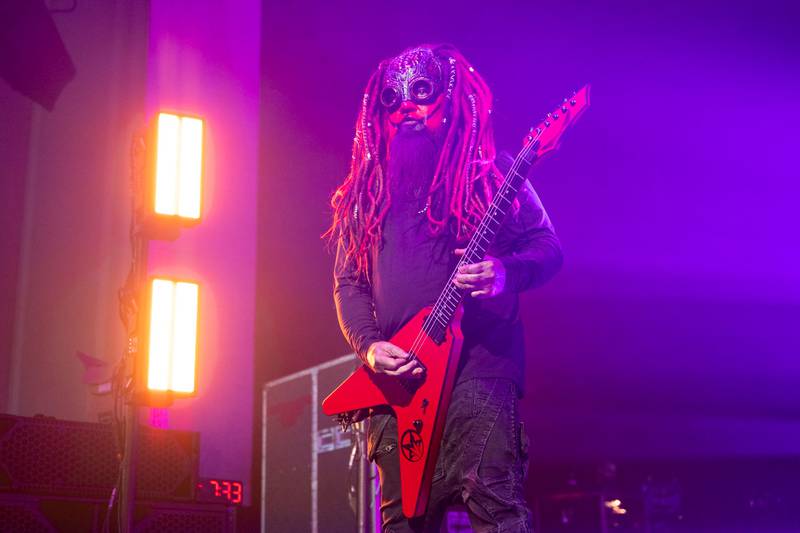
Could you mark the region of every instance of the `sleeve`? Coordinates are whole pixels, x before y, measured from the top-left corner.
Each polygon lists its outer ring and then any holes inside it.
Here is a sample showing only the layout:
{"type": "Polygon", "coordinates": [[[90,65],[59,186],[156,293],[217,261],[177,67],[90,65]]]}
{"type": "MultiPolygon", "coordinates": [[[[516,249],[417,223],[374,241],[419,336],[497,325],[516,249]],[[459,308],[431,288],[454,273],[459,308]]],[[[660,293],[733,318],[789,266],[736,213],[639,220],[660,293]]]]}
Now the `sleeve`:
{"type": "Polygon", "coordinates": [[[366,363],[367,350],[372,343],[383,339],[376,320],[372,296],[371,287],[363,275],[359,274],[352,265],[345,262],[345,253],[341,243],[337,247],[334,271],[334,289],[333,293],[339,324],[346,339],[361,360],[366,363]]]}
{"type": "Polygon", "coordinates": [[[543,285],[556,274],[561,267],[563,260],[561,246],[552,224],[534,189],[528,183],[519,194],[520,210],[509,215],[502,230],[502,240],[498,239],[498,249],[504,252],[498,257],[506,270],[506,290],[517,293],[543,285]]]}

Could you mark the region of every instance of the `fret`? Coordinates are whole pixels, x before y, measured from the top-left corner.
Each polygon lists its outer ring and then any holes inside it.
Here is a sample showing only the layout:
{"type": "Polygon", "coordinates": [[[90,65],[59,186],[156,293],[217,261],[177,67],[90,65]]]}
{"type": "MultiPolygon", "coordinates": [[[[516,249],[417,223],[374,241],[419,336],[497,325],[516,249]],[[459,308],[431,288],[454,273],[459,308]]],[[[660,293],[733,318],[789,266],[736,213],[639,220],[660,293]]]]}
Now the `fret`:
{"type": "Polygon", "coordinates": [[[515,171],[510,171],[509,174],[511,177],[511,179],[507,179],[506,183],[510,185],[517,184],[525,181],[526,177],[525,175],[519,172],[515,171]]]}
{"type": "Polygon", "coordinates": [[[514,189],[514,187],[512,183],[509,182],[505,182],[503,186],[498,192],[498,196],[499,198],[508,199],[507,195],[508,195],[510,191],[514,189]]]}
{"type": "Polygon", "coordinates": [[[446,316],[441,316],[437,313],[435,313],[431,315],[433,318],[434,322],[443,327],[445,327],[448,325],[449,321],[446,316]]]}
{"type": "Polygon", "coordinates": [[[467,258],[467,261],[464,261],[464,264],[475,262],[473,261],[483,256],[486,251],[482,246],[476,246],[473,250],[465,253],[465,257],[467,258]]]}
{"type": "Polygon", "coordinates": [[[504,210],[513,203],[513,199],[514,199],[517,192],[517,188],[508,187],[508,189],[504,191],[499,192],[496,198],[498,204],[501,202],[508,204],[503,208],[504,210]]]}
{"type": "Polygon", "coordinates": [[[455,309],[454,307],[449,307],[443,306],[442,314],[446,316],[448,318],[454,313],[455,309]]]}
{"type": "Polygon", "coordinates": [[[494,228],[500,225],[499,221],[493,219],[487,215],[487,216],[482,223],[480,233],[484,236],[483,240],[490,244],[494,232],[494,228]]]}
{"type": "Polygon", "coordinates": [[[442,297],[435,308],[434,312],[437,316],[442,318],[444,327],[448,324],[460,302],[460,295],[450,290],[447,294],[442,297]]]}
{"type": "Polygon", "coordinates": [[[508,200],[513,201],[513,196],[508,195],[514,195],[518,191],[519,187],[522,183],[521,181],[515,183],[507,182],[504,187],[505,190],[500,194],[504,199],[508,200]]]}
{"type": "Polygon", "coordinates": [[[497,202],[492,205],[496,205],[499,210],[505,215],[506,212],[513,202],[513,200],[509,200],[505,198],[498,197],[496,201],[497,202]]]}
{"type": "Polygon", "coordinates": [[[490,243],[493,236],[494,228],[500,225],[499,214],[497,219],[487,214],[485,219],[483,220],[480,232],[486,237],[490,243]]]}
{"type": "Polygon", "coordinates": [[[492,242],[495,232],[493,227],[486,226],[481,229],[482,236],[480,240],[476,242],[476,248],[479,246],[482,252],[486,251],[492,242]],[[479,242],[482,244],[477,244],[479,242]]]}
{"type": "Polygon", "coordinates": [[[448,312],[453,312],[457,308],[460,299],[458,294],[452,291],[446,298],[442,300],[442,305],[446,308],[448,312]]]}

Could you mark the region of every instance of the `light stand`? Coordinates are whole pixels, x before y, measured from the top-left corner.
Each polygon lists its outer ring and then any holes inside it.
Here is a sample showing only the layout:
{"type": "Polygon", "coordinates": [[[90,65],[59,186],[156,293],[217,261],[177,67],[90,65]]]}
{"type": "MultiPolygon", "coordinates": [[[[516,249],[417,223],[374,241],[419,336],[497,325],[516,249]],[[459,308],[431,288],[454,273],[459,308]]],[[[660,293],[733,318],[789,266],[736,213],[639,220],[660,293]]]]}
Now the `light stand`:
{"type": "MultiPolygon", "coordinates": [[[[126,328],[128,343],[122,362],[122,379],[115,382],[115,400],[121,398],[123,404],[124,440],[121,464],[119,492],[120,503],[119,529],[124,533],[132,532],[136,489],[136,464],[139,432],[139,407],[143,405],[169,406],[175,395],[188,396],[195,393],[197,291],[195,287],[193,308],[180,307],[182,301],[185,305],[186,287],[197,284],[174,281],[172,317],[174,327],[175,316],[194,317],[191,329],[195,347],[187,352],[185,343],[178,364],[184,364],[179,370],[186,372],[186,355],[190,358],[191,381],[183,380],[175,385],[175,366],[170,366],[162,377],[170,383],[154,383],[148,369],[156,352],[164,358],[164,351],[154,350],[150,340],[164,341],[151,330],[151,303],[155,311],[159,307],[154,303],[156,282],[162,287],[161,280],[153,280],[153,295],[148,290],[148,252],[151,240],[174,240],[179,236],[181,227],[199,222],[200,213],[203,135],[203,122],[200,118],[159,113],[148,135],[135,135],[131,149],[131,215],[130,238],[132,257],[127,279],[119,293],[121,318],[126,328]]],[[[174,345],[170,343],[167,358],[175,357],[174,345]]],[[[169,323],[162,320],[152,319],[159,324],[169,323]]]]}

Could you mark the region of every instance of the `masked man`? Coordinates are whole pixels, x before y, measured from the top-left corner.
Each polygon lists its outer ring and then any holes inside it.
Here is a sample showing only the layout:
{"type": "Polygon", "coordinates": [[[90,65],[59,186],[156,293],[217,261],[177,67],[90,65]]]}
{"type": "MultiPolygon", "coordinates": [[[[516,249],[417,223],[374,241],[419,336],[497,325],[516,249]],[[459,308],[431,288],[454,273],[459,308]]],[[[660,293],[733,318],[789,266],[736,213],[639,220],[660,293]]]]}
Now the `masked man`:
{"type": "MultiPolygon", "coordinates": [[[[402,378],[424,379],[424,370],[415,358],[388,341],[416,312],[436,301],[504,177],[498,166],[508,168],[508,162],[496,156],[490,117],[493,96],[480,75],[454,47],[446,45],[423,45],[382,62],[367,84],[357,122],[350,171],[332,198],[334,215],[329,234],[337,247],[334,294],[341,330],[358,355],[372,371],[402,378]]],[[[463,346],[426,514],[410,521],[402,513],[396,419],[389,408],[372,411],[368,435],[368,455],[378,466],[381,484],[383,532],[438,531],[447,506],[455,502],[465,505],[475,531],[531,531],[531,515],[523,496],[523,480],[527,466],[527,441],[519,420],[517,405],[523,382],[523,328],[519,318],[519,293],[545,283],[561,266],[561,248],[549,219],[533,189],[527,186],[518,196],[485,260],[462,267],[452,282],[464,292],[463,346]]]]}

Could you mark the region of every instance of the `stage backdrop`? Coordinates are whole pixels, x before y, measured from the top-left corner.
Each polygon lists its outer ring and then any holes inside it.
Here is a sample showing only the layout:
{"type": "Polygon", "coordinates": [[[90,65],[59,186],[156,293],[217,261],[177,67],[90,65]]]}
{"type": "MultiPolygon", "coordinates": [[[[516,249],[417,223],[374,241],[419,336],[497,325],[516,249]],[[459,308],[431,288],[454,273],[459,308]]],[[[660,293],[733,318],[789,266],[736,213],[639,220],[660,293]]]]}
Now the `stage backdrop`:
{"type": "Polygon", "coordinates": [[[259,195],[259,247],[257,333],[258,379],[267,380],[348,352],[337,327],[331,295],[332,260],[319,237],[331,220],[328,199],[348,168],[354,123],[366,80],[379,61],[420,42],[451,42],[460,48],[492,86],[496,100],[494,116],[499,147],[514,151],[529,128],[574,88],[592,82],[592,108],[565,139],[562,150],[539,167],[534,182],[563,242],[566,264],[552,283],[523,297],[523,313],[528,337],[526,411],[538,460],[800,452],[800,402],[795,385],[800,377],[798,318],[800,309],[800,240],[795,208],[800,189],[797,178],[795,125],[800,117],[800,57],[787,2],[693,2],[559,2],[436,2],[408,5],[375,2],[319,3],[266,2],[263,15],[262,168],[259,195]]]}

